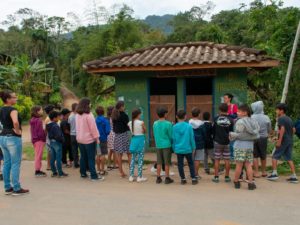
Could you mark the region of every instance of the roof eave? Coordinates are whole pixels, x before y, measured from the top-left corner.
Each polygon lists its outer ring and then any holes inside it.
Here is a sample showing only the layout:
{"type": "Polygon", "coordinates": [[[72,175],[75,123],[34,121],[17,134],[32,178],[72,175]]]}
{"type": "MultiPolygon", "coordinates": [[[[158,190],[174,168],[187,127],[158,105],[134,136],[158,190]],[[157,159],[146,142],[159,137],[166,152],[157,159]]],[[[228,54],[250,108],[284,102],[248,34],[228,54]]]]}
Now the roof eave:
{"type": "Polygon", "coordinates": [[[128,67],[122,67],[92,68],[85,65],[83,65],[83,67],[88,73],[97,74],[123,72],[132,71],[130,72],[141,71],[163,71],[182,70],[199,69],[232,68],[270,68],[279,66],[280,62],[279,60],[269,59],[271,60],[266,60],[259,62],[250,62],[230,63],[226,63],[200,64],[202,65],[197,64],[193,64],[191,65],[187,64],[183,65],[165,66],[150,66],[128,67]]]}

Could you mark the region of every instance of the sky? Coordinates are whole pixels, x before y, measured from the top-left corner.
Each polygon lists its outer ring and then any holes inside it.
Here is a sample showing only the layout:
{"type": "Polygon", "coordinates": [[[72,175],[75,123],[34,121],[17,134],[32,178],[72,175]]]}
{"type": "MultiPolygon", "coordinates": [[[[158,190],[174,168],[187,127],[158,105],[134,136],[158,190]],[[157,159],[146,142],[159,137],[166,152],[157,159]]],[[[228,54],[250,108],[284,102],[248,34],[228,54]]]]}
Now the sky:
{"type": "MultiPolygon", "coordinates": [[[[1,0],[0,9],[1,7],[0,21],[4,21],[7,15],[12,14],[20,8],[30,8],[39,12],[42,14],[52,16],[59,16],[66,17],[68,12],[73,12],[83,19],[84,13],[89,6],[92,0],[5,0],[1,0]]],[[[95,0],[102,3],[100,4],[109,9],[114,4],[120,4],[124,3],[130,6],[135,11],[134,16],[137,18],[143,19],[148,15],[156,15],[173,14],[190,9],[192,6],[204,4],[208,0],[95,0]]],[[[216,6],[213,11],[212,14],[216,13],[222,10],[226,10],[240,7],[241,2],[248,4],[252,0],[212,0],[216,6]]],[[[293,6],[300,7],[300,0],[285,0],[284,6],[293,6]]]]}

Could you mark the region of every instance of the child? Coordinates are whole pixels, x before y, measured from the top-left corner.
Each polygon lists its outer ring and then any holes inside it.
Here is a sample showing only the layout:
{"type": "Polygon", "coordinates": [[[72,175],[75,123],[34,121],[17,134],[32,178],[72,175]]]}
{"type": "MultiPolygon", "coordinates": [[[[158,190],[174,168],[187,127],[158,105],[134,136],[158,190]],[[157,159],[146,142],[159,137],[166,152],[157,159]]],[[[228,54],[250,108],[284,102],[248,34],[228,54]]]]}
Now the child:
{"type": "Polygon", "coordinates": [[[157,152],[157,176],[156,183],[159,184],[162,182],[161,175],[161,168],[163,163],[165,163],[165,173],[166,177],[165,180],[165,184],[170,184],[174,182],[174,180],[170,178],[170,173],[169,175],[170,170],[172,153],[171,149],[172,145],[171,141],[172,139],[172,123],[166,120],[166,116],[168,112],[168,110],[164,107],[158,107],[157,110],[157,114],[159,118],[159,120],[155,121],[153,125],[153,131],[157,152]]]}
{"type": "Polygon", "coordinates": [[[198,173],[200,165],[200,161],[204,161],[204,151],[205,145],[204,147],[205,141],[205,130],[204,123],[199,119],[200,115],[201,112],[199,108],[193,108],[191,114],[192,112],[192,117],[189,121],[189,123],[192,127],[194,132],[194,137],[196,145],[196,149],[194,153],[195,176],[197,179],[201,179],[201,178],[198,173]]]}
{"type": "Polygon", "coordinates": [[[73,159],[74,164],[74,168],[79,168],[79,159],[78,148],[78,144],[76,138],[76,111],[78,104],[79,103],[73,103],[71,107],[72,107],[72,112],[69,117],[68,120],[69,125],[70,123],[70,130],[71,144],[73,159]]]}
{"type": "Polygon", "coordinates": [[[205,131],[205,143],[204,160],[204,164],[205,172],[210,175],[210,171],[208,163],[208,158],[210,158],[214,166],[215,163],[214,158],[214,152],[213,133],[213,127],[211,122],[210,121],[210,114],[209,112],[205,112],[204,111],[203,116],[205,131]]]}
{"type": "Polygon", "coordinates": [[[42,166],[42,162],[43,152],[46,141],[46,136],[45,132],[43,128],[43,122],[41,118],[42,118],[43,114],[43,110],[41,106],[34,106],[31,110],[30,130],[31,132],[31,140],[34,147],[35,155],[35,176],[38,177],[45,177],[46,175],[47,174],[42,171],[41,170],[42,166]]]}
{"type": "Polygon", "coordinates": [[[267,177],[266,168],[267,147],[268,145],[268,137],[271,132],[272,128],[271,122],[270,118],[266,115],[264,113],[264,105],[262,101],[258,101],[250,105],[252,109],[253,113],[254,114],[250,117],[257,121],[260,127],[260,132],[259,130],[260,137],[254,144],[254,160],[253,164],[254,168],[254,175],[255,179],[260,177],[258,173],[259,164],[258,159],[260,158],[261,161],[262,177],[267,177]]]}
{"type": "Polygon", "coordinates": [[[58,124],[57,123],[59,119],[59,113],[55,111],[53,111],[49,113],[49,118],[51,122],[47,124],[46,128],[48,133],[49,141],[50,139],[51,163],[52,177],[65,177],[69,175],[65,173],[62,170],[62,145],[64,141],[64,137],[62,132],[58,124]]]}
{"type": "Polygon", "coordinates": [[[3,181],[2,167],[2,163],[1,162],[3,159],[3,154],[1,148],[0,149],[0,181],[3,181]]]}
{"type": "Polygon", "coordinates": [[[179,110],[176,117],[177,117],[178,122],[173,128],[173,149],[174,151],[177,155],[178,165],[178,169],[181,179],[181,184],[183,185],[187,183],[184,171],[184,158],[188,159],[187,160],[190,171],[190,173],[192,180],[192,184],[195,185],[199,182],[195,175],[195,171],[193,159],[193,155],[192,154],[195,149],[196,151],[196,146],[193,129],[191,125],[185,122],[186,118],[186,112],[183,110],[179,110]]]}
{"type": "Polygon", "coordinates": [[[117,169],[118,169],[117,164],[117,158],[116,153],[114,149],[114,140],[115,134],[112,128],[113,128],[112,120],[111,118],[114,107],[113,106],[109,106],[107,109],[107,119],[109,120],[111,129],[109,136],[108,134],[107,146],[109,151],[108,156],[108,167],[107,165],[108,170],[117,169]],[[113,161],[113,166],[111,166],[111,162],[113,161]]]}
{"type": "Polygon", "coordinates": [[[70,125],[68,121],[71,111],[70,110],[65,108],[61,112],[62,116],[62,120],[60,124],[60,127],[64,136],[64,140],[62,152],[62,162],[65,168],[66,167],[72,167],[73,161],[73,157],[71,145],[71,139],[70,132],[71,130],[70,125]],[[69,161],[68,163],[68,159],[69,156],[69,161]]]}
{"type": "Polygon", "coordinates": [[[256,189],[256,185],[253,181],[253,169],[252,171],[253,154],[254,140],[257,140],[259,137],[259,126],[256,120],[250,118],[251,114],[250,108],[246,105],[241,105],[238,110],[238,119],[235,126],[235,132],[231,132],[230,135],[231,140],[235,140],[234,147],[234,156],[236,163],[234,185],[236,189],[240,189],[240,183],[239,178],[241,174],[244,165],[245,166],[249,182],[248,185],[248,190],[252,190],[256,189]]]}
{"type": "Polygon", "coordinates": [[[278,119],[278,139],[276,145],[276,149],[274,153],[273,154],[272,165],[273,169],[272,174],[267,179],[273,181],[278,180],[277,167],[277,161],[281,159],[282,155],[288,163],[290,167],[292,174],[290,178],[286,180],[291,183],[298,183],[298,180],[296,175],[295,168],[294,164],[292,160],[293,142],[293,135],[295,131],[294,125],[291,119],[291,118],[286,115],[287,108],[287,104],[281,103],[276,106],[276,112],[278,119]]]}
{"type": "Polygon", "coordinates": [[[108,153],[107,142],[108,135],[109,135],[111,130],[110,123],[108,119],[104,117],[104,108],[100,106],[99,105],[96,109],[96,115],[97,113],[96,122],[97,128],[99,132],[100,136],[99,141],[100,139],[100,148],[98,148],[97,155],[96,164],[97,162],[97,168],[100,173],[100,175],[106,175],[107,173],[105,170],[105,157],[108,153]]]}
{"type": "MultiPolygon", "coordinates": [[[[46,148],[48,152],[47,153],[47,170],[51,170],[50,163],[51,154],[50,141],[47,134],[47,128],[46,130],[45,128],[46,136],[46,148]]],[[[44,127],[46,128],[47,124],[51,122],[49,118],[49,114],[54,110],[54,105],[47,105],[44,109],[45,112],[47,116],[44,121],[44,127]]]]}
{"type": "Polygon", "coordinates": [[[144,122],[140,120],[141,114],[141,110],[139,109],[135,109],[132,113],[132,121],[129,122],[128,125],[131,131],[132,135],[132,137],[130,145],[130,151],[132,155],[130,166],[130,173],[129,182],[133,182],[134,180],[134,171],[136,158],[138,158],[138,173],[137,182],[143,182],[147,181],[147,178],[143,177],[142,174],[143,168],[144,154],[145,136],[146,130],[144,122]]]}
{"type": "Polygon", "coordinates": [[[218,184],[219,180],[219,171],[220,161],[222,158],[225,162],[225,182],[231,182],[231,180],[229,176],[230,168],[230,153],[229,142],[230,144],[229,136],[229,132],[233,131],[233,121],[228,115],[228,105],[224,103],[222,103],[219,107],[219,116],[216,117],[213,126],[214,147],[215,151],[215,175],[212,181],[218,184]]]}

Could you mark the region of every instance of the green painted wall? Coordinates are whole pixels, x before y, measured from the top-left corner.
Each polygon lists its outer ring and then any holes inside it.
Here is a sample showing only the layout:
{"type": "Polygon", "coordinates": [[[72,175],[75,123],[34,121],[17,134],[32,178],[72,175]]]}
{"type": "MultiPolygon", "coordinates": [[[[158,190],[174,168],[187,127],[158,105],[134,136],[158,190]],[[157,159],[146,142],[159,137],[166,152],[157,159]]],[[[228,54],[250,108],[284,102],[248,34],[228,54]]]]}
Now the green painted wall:
{"type": "Polygon", "coordinates": [[[180,109],[185,109],[186,105],[185,102],[187,101],[185,100],[186,94],[185,79],[183,78],[178,78],[177,81],[177,107],[178,111],[180,109]]]}
{"type": "MultiPolygon", "coordinates": [[[[142,112],[142,118],[145,122],[146,128],[148,133],[149,129],[148,125],[149,119],[149,110],[148,91],[149,93],[148,86],[148,81],[147,77],[152,74],[146,73],[136,73],[130,72],[132,73],[120,73],[115,77],[116,81],[116,96],[117,100],[124,100],[126,109],[126,113],[128,114],[131,120],[131,113],[134,108],[140,108],[142,112]]],[[[149,134],[147,134],[147,138],[149,134]]],[[[148,147],[148,142],[147,145],[148,147]]]]}
{"type": "Polygon", "coordinates": [[[235,96],[233,102],[237,104],[247,103],[247,72],[246,68],[241,68],[243,69],[220,69],[217,71],[217,75],[214,79],[214,115],[217,115],[218,111],[218,107],[221,102],[222,102],[222,98],[225,93],[231,93],[235,96]]]}

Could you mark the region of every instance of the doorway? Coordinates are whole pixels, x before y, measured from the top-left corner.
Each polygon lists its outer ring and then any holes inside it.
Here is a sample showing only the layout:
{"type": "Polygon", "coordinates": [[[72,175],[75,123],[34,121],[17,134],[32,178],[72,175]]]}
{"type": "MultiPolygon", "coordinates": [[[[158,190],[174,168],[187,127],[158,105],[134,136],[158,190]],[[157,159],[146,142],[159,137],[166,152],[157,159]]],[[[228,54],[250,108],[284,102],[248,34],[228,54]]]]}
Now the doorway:
{"type": "Polygon", "coordinates": [[[202,113],[205,112],[209,112],[212,116],[213,100],[213,77],[200,77],[196,78],[187,78],[186,81],[186,103],[187,117],[190,118],[193,116],[191,114],[192,108],[196,107],[200,109],[201,111],[201,119],[202,117],[202,113]]]}
{"type": "Polygon", "coordinates": [[[168,109],[167,120],[172,121],[170,122],[175,122],[175,118],[177,107],[177,79],[175,78],[150,78],[149,80],[150,98],[150,129],[149,127],[150,133],[150,146],[154,146],[155,145],[152,126],[153,126],[154,121],[158,120],[158,117],[156,111],[158,107],[163,106],[167,108],[168,109]]]}

